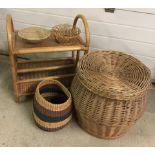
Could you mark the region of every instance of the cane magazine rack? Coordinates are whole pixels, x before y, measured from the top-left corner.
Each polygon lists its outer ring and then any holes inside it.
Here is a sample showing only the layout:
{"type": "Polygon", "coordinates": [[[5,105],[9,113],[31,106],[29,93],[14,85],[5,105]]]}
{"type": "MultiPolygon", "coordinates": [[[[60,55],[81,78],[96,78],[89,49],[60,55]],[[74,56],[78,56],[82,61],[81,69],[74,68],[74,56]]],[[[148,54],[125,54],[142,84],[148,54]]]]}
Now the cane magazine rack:
{"type": "Polygon", "coordinates": [[[38,44],[32,44],[25,42],[17,35],[18,31],[17,29],[15,32],[13,23],[11,15],[7,15],[6,21],[6,25],[8,41],[8,47],[9,51],[11,68],[12,72],[13,86],[15,98],[17,103],[21,102],[20,101],[20,97],[34,94],[36,88],[39,82],[46,79],[56,79],[62,82],[66,87],[70,88],[70,85],[73,78],[75,74],[75,71],[76,65],[80,57],[80,53],[83,52],[83,54],[85,54],[89,52],[90,36],[89,27],[86,18],[82,15],[77,15],[74,20],[73,25],[74,29],[76,27],[78,19],[81,19],[84,25],[85,31],[85,41],[80,37],[76,40],[69,44],[64,44],[58,43],[51,37],[50,37],[46,40],[38,44]],[[71,52],[70,56],[62,58],[54,58],[37,60],[33,59],[29,60],[20,60],[16,57],[25,54],[50,53],[48,52],[71,52]]]}

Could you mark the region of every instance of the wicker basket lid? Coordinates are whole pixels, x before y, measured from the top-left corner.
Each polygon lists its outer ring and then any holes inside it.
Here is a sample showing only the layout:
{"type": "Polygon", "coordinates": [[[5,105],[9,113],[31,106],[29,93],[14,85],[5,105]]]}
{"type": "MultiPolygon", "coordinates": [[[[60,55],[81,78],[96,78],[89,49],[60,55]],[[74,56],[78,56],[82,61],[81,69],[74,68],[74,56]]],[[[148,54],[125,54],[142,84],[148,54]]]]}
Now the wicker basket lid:
{"type": "Polygon", "coordinates": [[[143,95],[149,87],[150,85],[150,72],[148,68],[141,62],[135,58],[129,55],[125,54],[121,52],[109,51],[95,51],[97,52],[92,52],[84,56],[79,63],[77,69],[77,75],[79,79],[84,86],[92,92],[101,96],[102,96],[113,99],[124,100],[134,99],[138,95],[143,95]]]}

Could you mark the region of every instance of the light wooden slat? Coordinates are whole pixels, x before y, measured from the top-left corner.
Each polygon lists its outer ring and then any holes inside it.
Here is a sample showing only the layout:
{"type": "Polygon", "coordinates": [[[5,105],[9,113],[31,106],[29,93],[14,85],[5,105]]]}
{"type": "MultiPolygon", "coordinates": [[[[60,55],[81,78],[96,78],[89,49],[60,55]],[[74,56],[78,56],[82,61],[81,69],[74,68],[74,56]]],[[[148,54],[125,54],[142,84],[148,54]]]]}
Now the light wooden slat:
{"type": "Polygon", "coordinates": [[[70,77],[72,77],[76,74],[67,74],[65,75],[53,76],[38,78],[34,79],[20,80],[16,81],[16,84],[24,83],[37,81],[46,80],[53,78],[54,79],[58,79],[70,77]]]}
{"type": "Polygon", "coordinates": [[[63,69],[68,68],[76,66],[72,64],[69,65],[56,66],[46,67],[35,68],[25,69],[17,69],[17,73],[25,73],[32,72],[45,71],[54,70],[59,69],[63,69]]]}
{"type": "Polygon", "coordinates": [[[38,47],[34,48],[30,48],[32,49],[27,48],[23,48],[22,50],[22,48],[17,50],[16,48],[13,54],[25,54],[40,53],[45,53],[49,52],[47,53],[54,52],[58,52],[71,51],[76,50],[74,51],[79,50],[86,50],[89,48],[82,46],[79,45],[75,46],[66,46],[52,47],[42,47],[36,48],[38,47]]]}

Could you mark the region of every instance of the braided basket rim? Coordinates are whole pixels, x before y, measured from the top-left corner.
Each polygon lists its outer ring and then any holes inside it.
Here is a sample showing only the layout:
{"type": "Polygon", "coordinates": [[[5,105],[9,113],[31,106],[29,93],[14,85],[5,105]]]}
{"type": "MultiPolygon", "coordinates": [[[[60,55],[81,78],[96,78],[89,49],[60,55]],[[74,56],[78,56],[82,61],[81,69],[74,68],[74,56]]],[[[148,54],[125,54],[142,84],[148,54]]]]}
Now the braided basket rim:
{"type": "Polygon", "coordinates": [[[60,82],[56,80],[51,80],[52,79],[48,80],[44,80],[39,83],[36,89],[35,96],[36,99],[39,105],[40,103],[41,107],[43,103],[44,107],[45,108],[48,110],[59,111],[63,110],[67,108],[71,105],[72,99],[71,94],[65,86],[60,82]],[[43,85],[47,85],[48,84],[55,84],[59,86],[61,88],[64,93],[68,98],[64,103],[58,104],[54,104],[46,100],[40,93],[40,87],[45,86],[43,85]]]}

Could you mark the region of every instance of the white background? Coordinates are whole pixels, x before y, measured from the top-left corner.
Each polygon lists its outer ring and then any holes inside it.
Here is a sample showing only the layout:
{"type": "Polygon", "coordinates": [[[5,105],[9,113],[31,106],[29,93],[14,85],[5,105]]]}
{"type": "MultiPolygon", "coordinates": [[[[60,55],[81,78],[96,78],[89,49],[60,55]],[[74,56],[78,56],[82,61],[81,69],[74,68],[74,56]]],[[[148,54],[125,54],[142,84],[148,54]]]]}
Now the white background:
{"type": "MultiPolygon", "coordinates": [[[[63,7],[69,8],[68,7],[74,8],[75,7],[83,7],[87,8],[90,7],[96,7],[100,8],[109,7],[119,8],[121,7],[125,8],[130,7],[142,7],[140,8],[150,7],[148,10],[150,10],[151,7],[155,7],[155,1],[153,0],[142,0],[144,1],[136,0],[103,0],[105,1],[99,0],[80,0],[76,1],[72,0],[58,0],[54,1],[50,0],[0,0],[0,7],[10,7],[14,8],[19,7],[17,8],[28,7],[32,7],[30,8],[36,7],[40,8],[42,7],[46,7],[46,8],[50,7],[54,7],[58,8],[63,7]]],[[[88,154],[92,155],[97,154],[104,154],[109,155],[114,154],[114,155],[118,154],[121,155],[128,154],[126,155],[137,154],[150,154],[148,155],[154,154],[155,151],[154,148],[133,148],[128,148],[84,148],[73,148],[54,148],[19,148],[1,148],[0,150],[1,154],[17,154],[15,155],[22,154],[39,154],[37,155],[46,154],[58,154],[56,155],[63,154],[75,154],[73,155],[80,154],[88,154]]],[[[151,20],[153,23],[154,18],[151,20]]],[[[146,53],[149,52],[148,50],[146,53]]],[[[1,20],[0,23],[1,25],[1,20]]]]}

